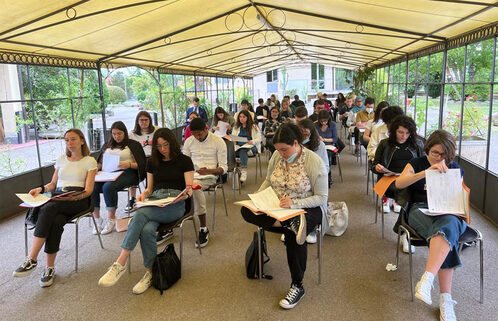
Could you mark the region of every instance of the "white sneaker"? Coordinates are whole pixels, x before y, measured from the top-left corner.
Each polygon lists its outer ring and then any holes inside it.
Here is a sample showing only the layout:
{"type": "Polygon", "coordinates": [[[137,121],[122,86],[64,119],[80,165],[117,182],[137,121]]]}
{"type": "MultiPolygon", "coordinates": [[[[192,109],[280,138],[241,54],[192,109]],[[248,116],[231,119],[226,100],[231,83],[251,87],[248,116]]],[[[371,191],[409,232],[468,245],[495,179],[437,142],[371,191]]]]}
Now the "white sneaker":
{"type": "Polygon", "coordinates": [[[440,321],[456,321],[456,317],[454,309],[454,305],[458,303],[457,302],[453,300],[452,301],[451,294],[447,293],[441,293],[440,296],[440,321]]]}
{"type": "Polygon", "coordinates": [[[247,178],[247,170],[243,170],[241,171],[240,182],[245,182],[247,178]]]}
{"type": "MultiPolygon", "coordinates": [[[[402,246],[402,250],[403,252],[408,254],[408,241],[406,233],[401,236],[402,246]]],[[[412,254],[415,253],[415,246],[411,245],[411,252],[412,254]]]]}
{"type": "Polygon", "coordinates": [[[312,231],[308,236],[307,234],[306,241],[309,244],[313,244],[317,243],[317,231],[315,230],[316,231],[312,231]]]}
{"type": "Polygon", "coordinates": [[[285,242],[285,234],[282,234],[280,240],[283,242],[285,242]]]}
{"type": "Polygon", "coordinates": [[[395,201],[393,201],[393,211],[396,213],[400,213],[401,209],[401,206],[395,201]]]}
{"type": "Polygon", "coordinates": [[[415,296],[420,300],[424,302],[429,305],[433,304],[432,303],[431,295],[431,291],[433,287],[433,283],[434,275],[430,274],[429,272],[425,272],[420,280],[416,285],[415,290],[415,296]],[[429,279],[432,278],[432,280],[429,279]]]}
{"type": "Polygon", "coordinates": [[[117,283],[117,282],[121,276],[125,273],[126,269],[126,264],[123,266],[117,262],[114,262],[109,268],[107,272],[99,279],[98,284],[100,286],[104,287],[108,287],[112,286],[117,283]]]}
{"type": "Polygon", "coordinates": [[[385,213],[389,213],[390,211],[390,199],[386,197],[382,198],[382,212],[385,213]]]}
{"type": "Polygon", "coordinates": [[[139,282],[134,286],[132,291],[133,293],[138,295],[143,293],[151,286],[152,278],[152,274],[148,271],[146,271],[145,274],[139,282]]]}
{"type": "MultiPolygon", "coordinates": [[[[95,225],[95,224],[91,224],[93,225],[92,229],[92,233],[93,235],[97,235],[99,231],[100,233],[102,230],[103,219],[100,217],[98,218],[95,219],[95,220],[97,227],[97,229],[95,225]]],[[[93,223],[93,221],[91,222],[93,223]]]]}
{"type": "Polygon", "coordinates": [[[102,235],[108,234],[112,232],[114,228],[115,224],[115,219],[108,219],[105,224],[101,232],[102,235]]]}

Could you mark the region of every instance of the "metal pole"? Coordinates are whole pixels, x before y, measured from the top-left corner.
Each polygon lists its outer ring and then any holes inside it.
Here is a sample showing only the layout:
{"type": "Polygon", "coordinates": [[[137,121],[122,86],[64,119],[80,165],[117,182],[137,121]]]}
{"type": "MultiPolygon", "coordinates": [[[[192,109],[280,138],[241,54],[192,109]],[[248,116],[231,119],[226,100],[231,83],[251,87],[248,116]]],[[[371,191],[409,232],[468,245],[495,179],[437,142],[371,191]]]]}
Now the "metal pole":
{"type": "Polygon", "coordinates": [[[234,82],[234,76],[232,76],[232,102],[235,103],[235,107],[236,105],[235,109],[237,109],[237,103],[235,101],[235,97],[234,82]]]}
{"type": "Polygon", "coordinates": [[[426,86],[427,90],[426,91],[426,103],[425,116],[425,120],[424,137],[427,137],[427,132],[428,116],[428,104],[429,94],[430,78],[430,71],[431,61],[430,57],[431,57],[429,54],[428,59],[427,77],[426,86]]]}
{"type": "Polygon", "coordinates": [[[195,72],[194,73],[194,94],[196,98],[197,96],[197,76],[195,72]]]}
{"type": "MultiPolygon", "coordinates": [[[[76,127],[75,122],[74,110],[74,106],[73,102],[72,95],[68,95],[70,100],[71,105],[72,121],[72,127],[74,128],[76,127]]],[[[67,74],[68,92],[69,94],[70,92],[71,87],[70,78],[69,69],[67,66],[66,70],[67,74]]]]}
{"type": "Polygon", "coordinates": [[[101,67],[101,62],[97,62],[97,68],[99,87],[99,92],[101,104],[102,114],[102,126],[104,141],[108,140],[106,129],[106,128],[105,105],[102,81],[103,80],[102,76],[101,67]]]}
{"type": "Polygon", "coordinates": [[[467,56],[467,46],[469,45],[465,45],[464,50],[464,58],[463,75],[463,79],[461,97],[462,102],[461,103],[460,124],[459,141],[458,152],[457,156],[461,157],[462,136],[463,132],[463,120],[464,116],[463,111],[464,113],[465,95],[466,68],[467,56]]]}
{"type": "Polygon", "coordinates": [[[404,99],[405,113],[406,115],[407,103],[408,95],[407,91],[408,87],[408,71],[409,73],[408,64],[409,64],[408,59],[408,54],[406,57],[405,80],[404,85],[404,99]]]}
{"type": "Polygon", "coordinates": [[[162,88],[160,76],[160,72],[158,70],[158,77],[159,95],[160,107],[162,120],[161,123],[162,123],[162,127],[165,127],[165,120],[163,104],[162,92],[162,88]]]}
{"type": "Polygon", "coordinates": [[[174,120],[175,126],[176,136],[179,137],[178,132],[177,114],[176,97],[176,79],[174,74],[171,74],[172,78],[173,97],[173,102],[174,120]]]}
{"type": "MultiPolygon", "coordinates": [[[[34,109],[35,109],[35,105],[33,99],[33,95],[32,84],[30,74],[30,66],[26,64],[27,72],[27,76],[29,93],[31,102],[30,102],[32,109],[33,124],[35,133],[35,140],[36,144],[37,156],[39,167],[39,171],[42,184],[44,183],[43,171],[41,169],[42,165],[41,164],[40,150],[39,148],[38,133],[36,117],[34,109]]],[[[28,140],[29,138],[29,131],[28,133],[28,140]]]]}
{"type": "Polygon", "coordinates": [[[438,129],[442,129],[443,117],[444,100],[445,90],[446,75],[447,57],[447,43],[445,43],[445,48],[443,56],[443,62],[442,69],[443,67],[442,73],[441,86],[440,103],[439,118],[438,125],[438,129]]]}
{"type": "Polygon", "coordinates": [[[216,98],[217,96],[216,101],[216,105],[219,106],[220,104],[219,94],[218,87],[218,75],[216,75],[216,95],[217,93],[216,98]]]}
{"type": "Polygon", "coordinates": [[[417,58],[416,61],[415,79],[416,82],[415,83],[414,97],[414,101],[415,111],[414,116],[413,118],[416,123],[416,116],[417,96],[418,78],[418,66],[419,58],[417,58]]]}

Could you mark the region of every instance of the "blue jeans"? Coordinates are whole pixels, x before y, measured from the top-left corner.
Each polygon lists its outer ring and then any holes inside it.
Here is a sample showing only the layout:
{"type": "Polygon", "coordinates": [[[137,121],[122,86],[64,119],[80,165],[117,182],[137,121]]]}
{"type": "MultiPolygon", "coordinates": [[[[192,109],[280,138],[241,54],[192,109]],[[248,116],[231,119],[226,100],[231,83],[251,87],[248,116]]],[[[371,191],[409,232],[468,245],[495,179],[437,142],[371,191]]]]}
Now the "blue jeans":
{"type": "Polygon", "coordinates": [[[250,149],[255,156],[258,152],[256,146],[254,146],[249,149],[250,148],[241,148],[236,151],[236,156],[240,158],[242,168],[247,168],[248,160],[248,156],[247,154],[250,149]]]}
{"type": "Polygon", "coordinates": [[[174,204],[169,205],[165,207],[154,207],[156,206],[143,207],[137,210],[129,226],[125,237],[121,246],[124,249],[132,251],[140,240],[143,258],[144,268],[152,268],[157,253],[156,232],[159,225],[174,222],[183,216],[185,212],[185,201],[181,201],[174,204]]]}
{"type": "Polygon", "coordinates": [[[138,184],[138,171],[134,169],[126,169],[115,181],[105,182],[96,182],[94,186],[93,194],[93,198],[94,202],[96,208],[100,208],[100,193],[103,193],[106,205],[106,209],[109,210],[115,209],[117,207],[118,199],[118,192],[124,188],[130,186],[138,184]]]}

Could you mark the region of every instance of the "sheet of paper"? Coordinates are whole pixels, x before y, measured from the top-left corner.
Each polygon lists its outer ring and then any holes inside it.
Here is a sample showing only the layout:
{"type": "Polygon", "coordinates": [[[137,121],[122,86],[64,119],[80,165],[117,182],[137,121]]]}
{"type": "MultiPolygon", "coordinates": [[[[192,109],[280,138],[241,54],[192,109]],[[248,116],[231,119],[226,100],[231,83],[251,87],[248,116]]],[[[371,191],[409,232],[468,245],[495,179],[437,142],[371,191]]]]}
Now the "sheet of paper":
{"type": "Polygon", "coordinates": [[[194,172],[194,179],[201,180],[212,179],[216,178],[216,176],[211,174],[206,175],[202,175],[196,172],[195,174],[194,172]]]}
{"type": "Polygon", "coordinates": [[[248,148],[249,149],[253,147],[255,145],[251,144],[247,144],[247,143],[243,145],[238,148],[248,148]]]}
{"type": "Polygon", "coordinates": [[[448,169],[444,174],[436,170],[425,170],[428,205],[429,212],[434,213],[463,214],[465,213],[464,208],[464,196],[460,169],[448,169]]]}
{"type": "Polygon", "coordinates": [[[374,190],[379,197],[385,196],[384,195],[385,193],[389,187],[392,183],[394,181],[399,177],[397,176],[394,175],[390,176],[384,176],[378,181],[374,187],[374,190]]]}
{"type": "Polygon", "coordinates": [[[95,178],[95,182],[100,182],[115,181],[123,172],[124,171],[111,172],[107,172],[99,171],[96,176],[95,178]]]}
{"type": "Polygon", "coordinates": [[[119,164],[119,155],[111,155],[113,154],[104,153],[103,156],[102,171],[107,172],[113,172],[119,170],[118,166],[119,164]]]}
{"type": "Polygon", "coordinates": [[[225,136],[227,133],[227,129],[229,125],[229,123],[221,121],[218,121],[217,127],[219,127],[219,129],[214,132],[217,135],[221,137],[225,136]]]}
{"type": "Polygon", "coordinates": [[[391,171],[386,169],[385,173],[384,171],[384,176],[399,176],[402,174],[400,173],[393,172],[391,171]]]}
{"type": "Polygon", "coordinates": [[[249,140],[245,137],[243,137],[232,135],[230,135],[231,140],[234,142],[244,142],[244,143],[248,141],[249,140]]]}
{"type": "Polygon", "coordinates": [[[27,207],[37,207],[47,203],[50,199],[51,198],[43,194],[40,194],[35,197],[28,193],[18,193],[15,195],[23,201],[22,205],[20,206],[27,207]]]}
{"type": "Polygon", "coordinates": [[[278,197],[272,187],[269,187],[264,190],[260,192],[253,194],[248,194],[249,198],[251,199],[258,209],[267,210],[281,209],[280,205],[280,201],[278,197]]]}
{"type": "Polygon", "coordinates": [[[334,151],[332,152],[337,152],[338,150],[338,148],[336,146],[332,145],[325,145],[327,150],[334,151]]]}

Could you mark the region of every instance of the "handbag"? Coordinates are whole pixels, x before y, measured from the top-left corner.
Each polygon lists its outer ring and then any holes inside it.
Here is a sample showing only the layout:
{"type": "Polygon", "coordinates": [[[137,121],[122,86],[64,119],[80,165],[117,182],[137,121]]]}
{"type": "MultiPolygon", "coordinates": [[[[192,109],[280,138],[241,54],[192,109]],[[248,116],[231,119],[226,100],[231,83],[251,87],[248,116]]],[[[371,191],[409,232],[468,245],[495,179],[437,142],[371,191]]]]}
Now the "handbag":
{"type": "Polygon", "coordinates": [[[115,230],[118,232],[123,232],[128,230],[128,227],[133,217],[125,217],[123,218],[116,218],[115,223],[115,230]]]}
{"type": "Polygon", "coordinates": [[[329,227],[326,234],[333,236],[341,236],[346,230],[348,226],[348,210],[347,206],[345,202],[328,202],[327,214],[329,217],[329,227]]]}
{"type": "Polygon", "coordinates": [[[181,277],[181,263],[174,249],[174,245],[171,243],[165,247],[163,251],[156,255],[153,266],[152,271],[152,285],[161,292],[161,296],[163,293],[163,291],[169,288],[178,281],[181,277]]]}
{"type": "MultiPolygon", "coordinates": [[[[258,257],[261,257],[262,264],[262,268],[264,271],[264,264],[270,261],[270,259],[267,253],[266,241],[264,231],[262,231],[261,236],[261,244],[262,252],[258,254],[258,232],[254,232],[253,240],[246,251],[245,260],[246,275],[250,279],[259,279],[259,261],[258,257]]],[[[262,278],[272,279],[272,276],[265,274],[262,270],[262,278]]]]}
{"type": "Polygon", "coordinates": [[[28,226],[35,226],[37,221],[40,207],[32,207],[30,208],[29,208],[26,214],[25,220],[25,224],[28,226]]]}

